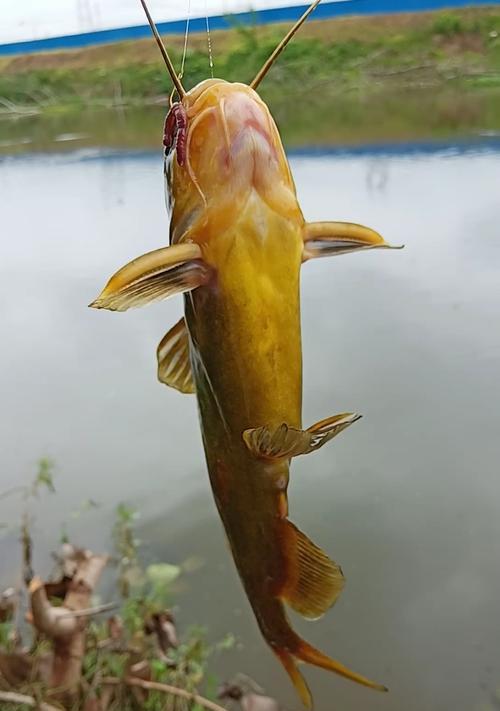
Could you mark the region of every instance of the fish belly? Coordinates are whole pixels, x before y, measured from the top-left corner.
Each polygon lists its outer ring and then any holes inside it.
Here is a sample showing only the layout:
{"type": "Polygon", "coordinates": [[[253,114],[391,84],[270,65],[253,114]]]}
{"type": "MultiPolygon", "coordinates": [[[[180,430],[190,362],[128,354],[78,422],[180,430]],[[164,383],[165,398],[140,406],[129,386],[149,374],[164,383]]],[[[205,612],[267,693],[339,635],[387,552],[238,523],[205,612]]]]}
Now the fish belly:
{"type": "Polygon", "coordinates": [[[294,427],[301,427],[302,364],[301,359],[299,281],[302,246],[300,227],[269,211],[259,215],[254,208],[247,220],[243,214],[242,220],[224,235],[220,235],[204,248],[204,257],[215,269],[215,277],[212,284],[197,289],[185,296],[185,314],[191,341],[191,359],[198,400],[203,441],[214,497],[226,530],[236,564],[248,593],[250,587],[258,588],[260,594],[280,563],[280,547],[275,535],[275,522],[278,510],[279,492],[288,482],[288,463],[261,461],[247,449],[242,437],[246,429],[285,422],[294,427]]]}

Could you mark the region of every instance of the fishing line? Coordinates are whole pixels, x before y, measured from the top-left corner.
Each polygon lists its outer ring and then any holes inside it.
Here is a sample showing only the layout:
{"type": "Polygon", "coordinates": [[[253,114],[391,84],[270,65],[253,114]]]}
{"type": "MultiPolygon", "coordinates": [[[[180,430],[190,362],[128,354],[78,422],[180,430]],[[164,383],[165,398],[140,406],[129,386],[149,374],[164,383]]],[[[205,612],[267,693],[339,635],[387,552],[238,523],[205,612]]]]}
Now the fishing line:
{"type": "Polygon", "coordinates": [[[211,77],[214,78],[214,68],[212,50],[210,30],[209,24],[208,11],[207,0],[205,0],[205,6],[206,24],[207,40],[208,44],[209,64],[211,73],[211,77]]]}
{"type": "Polygon", "coordinates": [[[191,0],[188,0],[188,10],[186,22],[184,41],[183,53],[182,57],[181,68],[179,78],[182,79],[184,75],[185,62],[187,51],[188,40],[190,19],[191,7],[191,0]]]}

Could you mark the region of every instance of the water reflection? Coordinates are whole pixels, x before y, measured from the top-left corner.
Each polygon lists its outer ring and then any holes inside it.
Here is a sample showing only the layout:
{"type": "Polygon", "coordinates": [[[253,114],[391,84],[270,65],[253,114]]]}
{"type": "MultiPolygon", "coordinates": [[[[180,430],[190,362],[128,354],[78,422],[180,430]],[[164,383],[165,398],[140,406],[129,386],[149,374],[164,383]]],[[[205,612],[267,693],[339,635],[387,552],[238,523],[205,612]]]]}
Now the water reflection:
{"type": "MultiPolygon", "coordinates": [[[[362,412],[366,418],[317,455],[296,459],[291,470],[291,518],[343,565],[348,585],[335,610],[316,625],[297,624],[308,638],[352,667],[391,686],[390,696],[380,696],[320,671],[308,672],[320,711],[358,708],[412,711],[479,708],[500,683],[500,571],[498,553],[500,534],[498,413],[500,352],[499,297],[500,152],[461,153],[455,149],[443,152],[294,155],[292,167],[306,219],[353,219],[379,229],[390,242],[407,244],[404,252],[359,254],[307,264],[302,273],[306,424],[347,408],[362,412]],[[382,189],[374,187],[372,175],[387,175],[382,189]]],[[[41,566],[63,520],[86,545],[101,547],[117,499],[131,500],[142,509],[148,555],[176,562],[191,554],[203,557],[206,566],[192,575],[180,603],[180,621],[208,622],[214,636],[230,630],[245,642],[240,652],[222,664],[224,677],[242,668],[292,708],[298,707],[284,675],[263,646],[235,573],[208,490],[194,400],[156,384],[154,350],[163,333],[180,316],[180,299],[124,315],[90,311],[86,307],[116,266],[167,241],[159,154],[104,154],[92,152],[5,159],[0,167],[2,238],[0,245],[0,295],[3,334],[0,371],[2,469],[0,491],[31,476],[36,458],[47,453],[57,461],[59,494],[42,502],[37,514],[37,565],[41,566]],[[103,507],[78,520],[70,513],[91,496],[103,507]]],[[[14,505],[0,519],[16,520],[14,505]]]]}
{"type": "MultiPolygon", "coordinates": [[[[500,93],[495,89],[467,89],[451,86],[443,88],[425,87],[411,91],[395,88],[377,92],[374,86],[370,92],[343,92],[330,85],[325,91],[290,92],[286,99],[274,102],[272,91],[268,97],[263,85],[263,99],[267,99],[288,147],[345,145],[351,147],[369,144],[376,146],[385,143],[388,150],[405,142],[464,140],[468,142],[473,137],[496,140],[500,135],[500,93]]],[[[8,114],[0,113],[0,154],[56,151],[106,146],[117,149],[159,149],[161,142],[161,130],[167,106],[166,97],[162,105],[97,110],[93,109],[53,110],[38,115],[16,116],[10,121],[8,114]]]]}

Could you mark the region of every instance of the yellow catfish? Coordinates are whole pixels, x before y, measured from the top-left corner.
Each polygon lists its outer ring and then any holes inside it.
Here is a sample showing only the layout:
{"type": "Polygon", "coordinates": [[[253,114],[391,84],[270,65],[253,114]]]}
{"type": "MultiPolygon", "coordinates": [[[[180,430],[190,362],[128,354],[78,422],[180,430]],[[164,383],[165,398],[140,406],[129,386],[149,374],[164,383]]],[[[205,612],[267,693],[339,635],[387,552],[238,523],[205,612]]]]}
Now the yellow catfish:
{"type": "Polygon", "coordinates": [[[317,619],[333,605],[345,585],[341,568],[288,519],[287,491],[291,457],[314,452],[359,418],[350,412],[332,416],[303,430],[301,417],[302,387],[299,281],[301,263],[313,258],[388,246],[379,234],[359,225],[333,222],[305,223],[278,130],[267,107],[255,90],[274,59],[305,18],[304,14],[250,85],[211,79],[186,92],[165,56],[180,99],[170,109],[165,125],[166,171],[171,218],[170,245],[139,257],[118,271],[91,306],[121,311],[184,292],[185,315],[165,336],[157,349],[159,380],[185,393],[197,394],[204,448],[215,501],[229,541],[234,560],[263,637],[285,667],[306,707],[312,707],[312,697],[296,663],[304,662],[329,670],[374,689],[385,690],[314,648],[292,630],[285,611],[286,604],[308,619],[317,619]]]}

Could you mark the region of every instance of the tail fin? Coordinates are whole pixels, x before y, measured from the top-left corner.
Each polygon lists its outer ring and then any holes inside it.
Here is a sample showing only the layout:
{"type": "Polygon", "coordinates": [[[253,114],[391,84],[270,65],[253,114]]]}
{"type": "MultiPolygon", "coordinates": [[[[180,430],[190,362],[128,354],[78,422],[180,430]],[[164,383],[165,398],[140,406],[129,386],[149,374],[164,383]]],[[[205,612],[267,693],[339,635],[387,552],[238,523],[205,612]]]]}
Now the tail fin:
{"type": "Polygon", "coordinates": [[[272,649],[284,667],[290,678],[302,702],[307,709],[313,709],[313,699],[307,683],[299,670],[297,665],[302,662],[333,672],[369,688],[380,691],[387,692],[387,687],[372,681],[348,668],[339,662],[327,656],[303,640],[290,630],[296,646],[287,645],[288,649],[272,645],[272,649]]]}
{"type": "Polygon", "coordinates": [[[311,693],[307,683],[297,667],[296,661],[290,652],[278,647],[272,647],[272,649],[284,667],[290,678],[304,706],[308,709],[312,710],[313,706],[313,701],[311,693]]]}
{"type": "Polygon", "coordinates": [[[327,656],[303,640],[297,637],[298,646],[293,652],[294,657],[298,660],[338,674],[362,685],[379,691],[388,692],[388,687],[370,680],[363,676],[351,670],[339,662],[327,656]]]}

